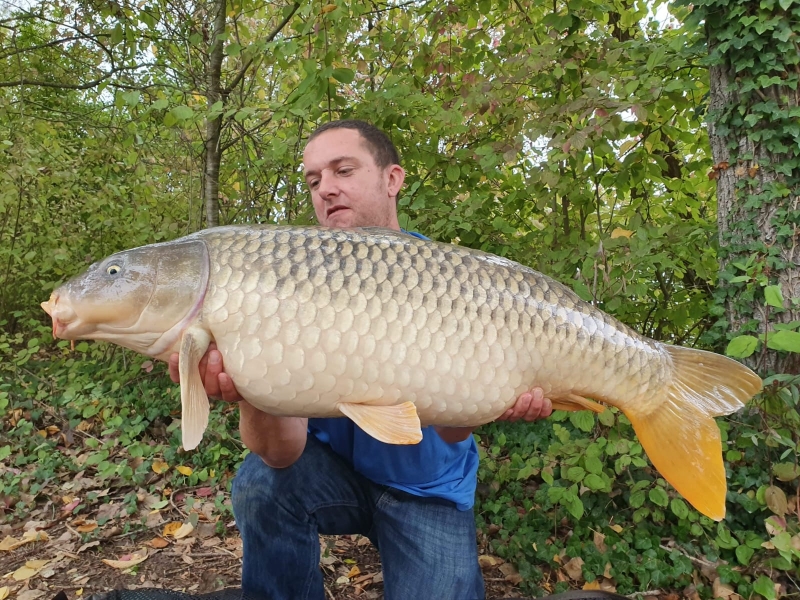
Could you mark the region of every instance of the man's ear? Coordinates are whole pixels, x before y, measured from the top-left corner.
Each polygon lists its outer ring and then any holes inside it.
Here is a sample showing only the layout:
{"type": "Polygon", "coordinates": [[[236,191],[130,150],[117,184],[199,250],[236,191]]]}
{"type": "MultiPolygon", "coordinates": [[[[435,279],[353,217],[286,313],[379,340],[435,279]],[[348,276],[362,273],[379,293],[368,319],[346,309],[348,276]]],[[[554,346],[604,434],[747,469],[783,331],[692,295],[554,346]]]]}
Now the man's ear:
{"type": "Polygon", "coordinates": [[[400,165],[394,164],[386,168],[387,185],[387,189],[390,196],[397,197],[405,179],[405,171],[400,165]]]}

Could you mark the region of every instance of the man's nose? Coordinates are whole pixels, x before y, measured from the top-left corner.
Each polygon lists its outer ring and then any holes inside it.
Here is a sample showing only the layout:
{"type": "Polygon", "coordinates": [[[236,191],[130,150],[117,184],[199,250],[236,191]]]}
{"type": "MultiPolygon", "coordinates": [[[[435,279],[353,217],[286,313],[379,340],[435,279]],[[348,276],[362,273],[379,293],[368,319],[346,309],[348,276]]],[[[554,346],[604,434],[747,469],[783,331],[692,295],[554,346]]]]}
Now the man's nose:
{"type": "Polygon", "coordinates": [[[334,197],[338,194],[338,187],[336,184],[335,178],[332,173],[328,173],[324,170],[320,176],[320,180],[318,186],[318,194],[324,199],[328,199],[334,197]]]}

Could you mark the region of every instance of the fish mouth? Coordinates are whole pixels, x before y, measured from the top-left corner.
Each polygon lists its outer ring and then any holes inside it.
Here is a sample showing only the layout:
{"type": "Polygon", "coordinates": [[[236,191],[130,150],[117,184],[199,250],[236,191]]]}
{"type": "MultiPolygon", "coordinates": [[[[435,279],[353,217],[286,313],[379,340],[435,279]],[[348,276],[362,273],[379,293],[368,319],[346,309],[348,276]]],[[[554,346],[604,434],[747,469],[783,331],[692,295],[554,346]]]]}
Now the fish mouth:
{"type": "Polygon", "coordinates": [[[54,338],[70,339],[66,335],[70,324],[75,321],[77,315],[67,301],[62,301],[62,298],[57,293],[53,292],[47,302],[42,302],[41,307],[52,318],[52,334],[54,338]]]}

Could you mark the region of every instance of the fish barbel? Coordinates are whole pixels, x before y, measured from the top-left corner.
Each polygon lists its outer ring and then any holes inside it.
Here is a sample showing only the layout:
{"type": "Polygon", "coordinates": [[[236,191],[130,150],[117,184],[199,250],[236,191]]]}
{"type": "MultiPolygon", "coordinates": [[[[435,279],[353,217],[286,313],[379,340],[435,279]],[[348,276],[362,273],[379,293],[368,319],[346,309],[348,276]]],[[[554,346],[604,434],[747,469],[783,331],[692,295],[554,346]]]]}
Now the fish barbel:
{"type": "Polygon", "coordinates": [[[212,341],[216,342],[226,369],[243,398],[265,412],[280,416],[326,417],[347,416],[374,438],[393,444],[418,443],[423,425],[477,426],[497,419],[531,386],[540,386],[558,409],[602,411],[603,407],[588,398],[617,407],[627,416],[653,465],[697,510],[717,520],[724,518],[726,484],[719,429],[713,418],[736,411],[761,389],[761,378],[738,362],[713,353],[660,343],[641,335],[583,300],[560,283],[518,263],[469,248],[419,239],[397,231],[370,228],[347,230],[272,226],[230,226],[204,230],[179,239],[115,253],[59,287],[41,307],[52,317],[54,337],[105,340],[165,361],[173,351],[180,354],[183,447],[190,450],[199,444],[208,422],[209,404],[197,366],[212,341]]]}

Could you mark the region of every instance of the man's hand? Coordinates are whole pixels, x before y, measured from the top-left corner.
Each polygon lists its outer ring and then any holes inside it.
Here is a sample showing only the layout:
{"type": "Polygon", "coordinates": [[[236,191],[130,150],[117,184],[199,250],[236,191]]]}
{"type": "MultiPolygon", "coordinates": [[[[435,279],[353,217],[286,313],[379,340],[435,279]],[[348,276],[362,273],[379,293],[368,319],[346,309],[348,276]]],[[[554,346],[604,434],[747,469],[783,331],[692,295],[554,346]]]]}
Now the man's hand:
{"type": "MultiPolygon", "coordinates": [[[[228,402],[238,402],[244,399],[239,394],[231,378],[223,369],[222,355],[217,349],[216,344],[212,342],[199,364],[199,371],[207,394],[210,398],[219,399],[228,402]]],[[[169,357],[168,365],[170,377],[174,383],[180,383],[179,366],[179,356],[176,352],[169,357]]]]}
{"type": "MultiPolygon", "coordinates": [[[[533,421],[550,416],[552,412],[552,404],[550,399],[544,397],[543,389],[537,387],[519,396],[514,406],[509,409],[502,415],[495,420],[500,421],[516,421],[520,419],[527,421],[533,421]]],[[[473,433],[474,427],[437,427],[435,429],[441,438],[448,443],[456,443],[466,439],[473,433]]]]}
{"type": "Polygon", "coordinates": [[[521,394],[515,404],[496,420],[501,421],[509,421],[513,422],[522,419],[529,422],[548,417],[552,414],[552,404],[550,399],[544,397],[544,393],[542,388],[537,387],[528,392],[521,394]]]}

